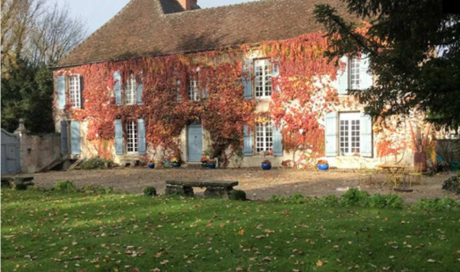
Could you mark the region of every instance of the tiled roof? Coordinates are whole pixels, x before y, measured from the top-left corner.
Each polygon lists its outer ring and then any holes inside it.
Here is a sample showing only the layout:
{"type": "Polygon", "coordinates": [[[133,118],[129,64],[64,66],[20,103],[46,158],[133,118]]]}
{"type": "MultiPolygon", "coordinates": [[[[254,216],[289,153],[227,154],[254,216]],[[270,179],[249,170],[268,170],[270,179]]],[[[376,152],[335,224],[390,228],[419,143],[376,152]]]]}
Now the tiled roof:
{"type": "Polygon", "coordinates": [[[240,44],[252,44],[264,41],[289,39],[303,34],[315,32],[324,29],[321,25],[316,23],[313,11],[316,4],[330,4],[338,9],[340,14],[345,15],[346,6],[338,0],[266,0],[214,8],[185,11],[176,0],[131,0],[118,14],[57,63],[56,67],[73,66],[84,64],[125,59],[149,55],[165,55],[182,52],[190,52],[208,50],[240,44]]]}

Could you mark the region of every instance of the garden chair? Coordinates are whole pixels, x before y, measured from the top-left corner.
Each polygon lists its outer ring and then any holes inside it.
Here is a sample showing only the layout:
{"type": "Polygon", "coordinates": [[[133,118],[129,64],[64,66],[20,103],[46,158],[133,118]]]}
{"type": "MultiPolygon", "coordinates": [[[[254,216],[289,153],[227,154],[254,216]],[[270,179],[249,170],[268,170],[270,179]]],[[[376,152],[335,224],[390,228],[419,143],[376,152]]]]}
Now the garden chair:
{"type": "Polygon", "coordinates": [[[365,163],[360,163],[359,175],[359,179],[360,185],[365,185],[367,184],[372,185],[373,183],[372,181],[373,173],[368,170],[365,163]]]}
{"type": "Polygon", "coordinates": [[[426,184],[426,183],[423,178],[423,174],[421,171],[421,165],[417,165],[411,169],[410,170],[410,171],[406,173],[409,182],[409,186],[412,186],[413,181],[415,183],[421,184],[424,183],[426,184]]]}

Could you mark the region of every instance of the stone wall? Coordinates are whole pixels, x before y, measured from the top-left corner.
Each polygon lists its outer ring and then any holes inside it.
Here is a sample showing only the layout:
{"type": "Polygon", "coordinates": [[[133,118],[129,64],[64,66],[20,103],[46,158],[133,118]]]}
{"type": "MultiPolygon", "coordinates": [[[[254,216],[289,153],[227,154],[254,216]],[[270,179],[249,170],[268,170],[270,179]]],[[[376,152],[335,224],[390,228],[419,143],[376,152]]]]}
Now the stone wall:
{"type": "Polygon", "coordinates": [[[61,151],[60,134],[56,133],[43,135],[28,135],[21,119],[20,121],[20,127],[14,132],[19,136],[20,146],[20,164],[22,173],[35,173],[40,171],[61,157],[61,151]]]}

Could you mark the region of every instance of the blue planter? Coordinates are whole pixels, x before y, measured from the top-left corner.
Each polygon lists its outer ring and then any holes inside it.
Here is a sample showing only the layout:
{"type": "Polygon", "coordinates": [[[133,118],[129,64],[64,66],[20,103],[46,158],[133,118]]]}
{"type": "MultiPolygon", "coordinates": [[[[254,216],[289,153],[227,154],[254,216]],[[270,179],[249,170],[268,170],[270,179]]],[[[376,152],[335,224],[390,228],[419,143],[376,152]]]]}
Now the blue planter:
{"type": "Polygon", "coordinates": [[[324,171],[329,169],[329,168],[328,164],[318,164],[318,168],[319,170],[323,170],[324,171]]]}
{"type": "Polygon", "coordinates": [[[172,165],[174,167],[180,167],[181,165],[181,163],[179,162],[173,162],[172,165]]]}
{"type": "Polygon", "coordinates": [[[271,168],[271,164],[263,164],[261,165],[263,170],[270,170],[271,168]]]}
{"type": "Polygon", "coordinates": [[[210,163],[208,164],[210,169],[216,169],[216,163],[210,163]]]}
{"type": "Polygon", "coordinates": [[[149,163],[148,166],[150,169],[154,169],[155,168],[155,164],[153,163],[149,163]]]}

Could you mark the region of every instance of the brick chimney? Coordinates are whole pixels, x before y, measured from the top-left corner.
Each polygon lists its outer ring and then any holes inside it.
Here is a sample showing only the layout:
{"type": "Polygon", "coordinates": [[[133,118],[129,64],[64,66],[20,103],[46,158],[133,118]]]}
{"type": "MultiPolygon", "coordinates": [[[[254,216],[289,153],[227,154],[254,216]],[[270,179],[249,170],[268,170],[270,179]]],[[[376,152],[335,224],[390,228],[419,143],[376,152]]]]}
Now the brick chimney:
{"type": "Polygon", "coordinates": [[[185,10],[190,10],[194,9],[194,8],[197,4],[197,0],[178,0],[181,5],[182,5],[185,10]]]}

